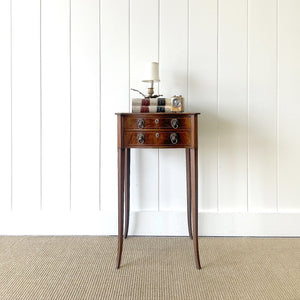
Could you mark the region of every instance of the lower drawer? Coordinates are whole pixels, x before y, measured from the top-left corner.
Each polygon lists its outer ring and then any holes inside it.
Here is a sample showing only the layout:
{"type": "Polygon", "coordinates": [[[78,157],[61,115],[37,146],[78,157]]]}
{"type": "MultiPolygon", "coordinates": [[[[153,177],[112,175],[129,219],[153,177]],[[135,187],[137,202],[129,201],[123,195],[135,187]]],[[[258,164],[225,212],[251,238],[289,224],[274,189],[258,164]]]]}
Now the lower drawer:
{"type": "Polygon", "coordinates": [[[144,146],[152,147],[158,147],[167,148],[168,146],[173,147],[191,147],[191,132],[189,131],[173,132],[175,131],[153,132],[142,132],[144,131],[139,132],[135,131],[135,132],[128,131],[124,133],[124,147],[146,147],[144,146]]]}

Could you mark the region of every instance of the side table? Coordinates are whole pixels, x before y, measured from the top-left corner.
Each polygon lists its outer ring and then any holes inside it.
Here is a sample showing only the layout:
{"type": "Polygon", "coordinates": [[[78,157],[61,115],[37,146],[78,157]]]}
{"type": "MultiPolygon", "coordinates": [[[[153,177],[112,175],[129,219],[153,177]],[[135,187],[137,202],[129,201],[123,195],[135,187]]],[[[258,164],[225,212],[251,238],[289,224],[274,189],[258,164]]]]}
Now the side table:
{"type": "Polygon", "coordinates": [[[118,143],[117,141],[118,153],[118,246],[117,261],[116,268],[120,267],[123,243],[123,237],[127,238],[129,224],[130,202],[130,148],[186,148],[186,173],[187,195],[187,218],[189,237],[193,240],[195,261],[197,269],[201,269],[198,247],[198,147],[197,118],[200,113],[117,113],[118,143]],[[125,199],[125,225],[124,222],[124,197],[125,199]]]}

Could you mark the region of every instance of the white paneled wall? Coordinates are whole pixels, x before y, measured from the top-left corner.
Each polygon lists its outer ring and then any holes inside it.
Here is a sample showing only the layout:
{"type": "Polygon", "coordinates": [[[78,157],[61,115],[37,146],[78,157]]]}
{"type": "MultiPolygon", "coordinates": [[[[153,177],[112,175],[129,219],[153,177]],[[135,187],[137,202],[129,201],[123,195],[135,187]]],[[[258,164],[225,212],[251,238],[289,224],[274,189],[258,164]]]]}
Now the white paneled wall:
{"type": "Polygon", "coordinates": [[[277,191],[276,187],[277,181],[277,151],[276,147],[277,127],[276,119],[277,109],[277,16],[277,2],[273,0],[262,1],[257,0],[249,2],[248,11],[248,116],[248,205],[249,211],[277,211],[277,191]]]}
{"type": "MultiPolygon", "coordinates": [[[[40,27],[40,2],[37,0],[21,1],[23,0],[16,0],[11,2],[11,55],[12,59],[11,70],[11,84],[12,88],[11,109],[11,131],[12,147],[11,151],[12,163],[12,201],[11,206],[13,210],[28,211],[40,210],[40,180],[41,176],[40,169],[41,164],[40,115],[40,27]]],[[[9,72],[6,76],[10,76],[9,72]]]]}
{"type": "MultiPolygon", "coordinates": [[[[41,207],[43,211],[68,211],[71,207],[70,189],[71,177],[71,153],[70,149],[71,141],[71,50],[71,33],[70,4],[69,0],[55,0],[51,1],[41,1],[41,40],[40,44],[41,58],[41,83],[38,87],[41,92],[41,190],[41,207]]],[[[30,115],[30,110],[25,111],[30,115]]],[[[14,95],[11,100],[14,102],[14,95]]]]}
{"type": "Polygon", "coordinates": [[[71,7],[71,192],[71,210],[78,210],[97,211],[99,208],[99,176],[100,170],[99,166],[100,160],[100,104],[99,100],[100,92],[100,69],[99,65],[100,59],[99,52],[100,42],[99,37],[100,31],[99,22],[100,18],[99,13],[100,6],[98,0],[83,1],[81,0],[73,0],[71,7]]]}
{"type": "Polygon", "coordinates": [[[247,168],[248,142],[247,121],[248,116],[247,75],[248,68],[247,59],[248,50],[247,45],[248,26],[247,21],[247,1],[233,0],[220,0],[219,5],[218,56],[218,119],[219,155],[218,169],[219,201],[219,210],[224,211],[247,211],[247,168]]]}
{"type": "Polygon", "coordinates": [[[201,112],[198,131],[199,135],[199,164],[199,200],[199,206],[200,210],[209,211],[218,211],[218,2],[209,0],[190,0],[189,7],[189,54],[188,67],[189,71],[188,76],[188,110],[201,112]]]}
{"type": "Polygon", "coordinates": [[[300,115],[299,103],[300,95],[300,86],[299,82],[300,78],[300,25],[299,18],[300,2],[296,0],[290,0],[286,1],[280,1],[278,5],[278,113],[277,117],[278,129],[278,143],[277,147],[278,153],[278,208],[283,211],[289,211],[300,210],[300,186],[299,182],[300,176],[299,172],[300,168],[300,125],[299,127],[300,115]]]}
{"type": "MultiPolygon", "coordinates": [[[[199,123],[199,234],[204,235],[300,235],[300,45],[300,1],[296,0],[12,0],[1,0],[0,8],[0,234],[117,234],[117,189],[116,112],[130,112],[131,98],[137,96],[130,88],[146,90],[147,84],[141,82],[145,61],[159,61],[161,82],[155,86],[157,92],[166,96],[181,94],[186,98],[186,111],[201,112],[199,123]]],[[[186,212],[185,162],[184,150],[132,150],[131,213],[130,233],[146,235],[187,235],[186,212]]]]}
{"type": "Polygon", "coordinates": [[[8,211],[11,207],[11,132],[11,61],[11,9],[9,1],[0,1],[0,37],[1,41],[0,54],[0,139],[1,143],[0,148],[0,211],[8,211]]]}

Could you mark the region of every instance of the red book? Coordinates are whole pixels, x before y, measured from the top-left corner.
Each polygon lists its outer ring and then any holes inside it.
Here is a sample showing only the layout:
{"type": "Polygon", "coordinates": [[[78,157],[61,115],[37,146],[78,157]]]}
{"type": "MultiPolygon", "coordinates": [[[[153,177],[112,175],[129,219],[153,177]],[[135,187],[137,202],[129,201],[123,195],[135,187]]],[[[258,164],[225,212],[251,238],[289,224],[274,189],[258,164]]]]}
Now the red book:
{"type": "Polygon", "coordinates": [[[132,112],[135,113],[149,113],[166,112],[172,112],[172,107],[170,106],[160,106],[148,105],[150,106],[142,105],[133,105],[132,108],[132,112]]]}

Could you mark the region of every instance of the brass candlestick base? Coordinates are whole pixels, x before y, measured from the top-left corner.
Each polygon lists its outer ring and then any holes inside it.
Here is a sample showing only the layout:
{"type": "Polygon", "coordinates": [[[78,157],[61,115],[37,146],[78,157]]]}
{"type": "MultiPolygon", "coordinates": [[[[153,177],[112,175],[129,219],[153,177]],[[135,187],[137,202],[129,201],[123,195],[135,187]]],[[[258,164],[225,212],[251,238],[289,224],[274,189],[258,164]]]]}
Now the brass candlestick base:
{"type": "Polygon", "coordinates": [[[152,98],[153,93],[154,95],[154,91],[153,87],[149,87],[151,88],[148,88],[148,97],[151,98],[152,98]]]}

